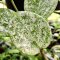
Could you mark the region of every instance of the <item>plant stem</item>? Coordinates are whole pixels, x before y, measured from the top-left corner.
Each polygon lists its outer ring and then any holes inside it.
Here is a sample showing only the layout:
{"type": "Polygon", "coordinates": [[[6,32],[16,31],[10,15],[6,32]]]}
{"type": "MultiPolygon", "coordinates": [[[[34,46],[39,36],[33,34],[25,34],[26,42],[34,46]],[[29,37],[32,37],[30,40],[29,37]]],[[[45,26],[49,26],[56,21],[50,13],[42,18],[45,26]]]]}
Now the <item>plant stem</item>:
{"type": "Polygon", "coordinates": [[[16,11],[18,11],[18,10],[13,0],[11,0],[11,2],[16,11]]]}
{"type": "Polygon", "coordinates": [[[44,51],[44,49],[40,49],[40,53],[43,59],[44,60],[48,60],[48,59],[45,54],[44,51]]]}

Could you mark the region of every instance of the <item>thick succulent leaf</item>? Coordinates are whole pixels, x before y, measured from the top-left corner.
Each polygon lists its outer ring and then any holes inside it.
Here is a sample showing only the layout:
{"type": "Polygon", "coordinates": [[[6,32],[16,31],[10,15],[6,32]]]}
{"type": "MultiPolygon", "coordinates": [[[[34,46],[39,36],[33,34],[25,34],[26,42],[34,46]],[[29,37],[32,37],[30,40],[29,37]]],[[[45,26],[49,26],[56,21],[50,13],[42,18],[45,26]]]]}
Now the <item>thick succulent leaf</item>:
{"type": "Polygon", "coordinates": [[[11,36],[13,36],[15,32],[14,33],[14,29],[12,25],[14,20],[17,20],[15,19],[16,17],[15,12],[14,12],[11,10],[6,9],[2,8],[0,10],[0,38],[1,36],[0,41],[1,39],[9,43],[11,42],[10,39],[11,41],[11,36]]]}
{"type": "Polygon", "coordinates": [[[31,11],[40,15],[46,18],[48,18],[48,15],[49,17],[51,13],[55,10],[58,0],[25,0],[24,5],[24,9],[27,11],[31,11]]]}
{"type": "Polygon", "coordinates": [[[35,55],[35,54],[39,53],[39,48],[45,48],[50,44],[51,38],[51,33],[49,27],[49,26],[45,20],[45,19],[41,17],[41,16],[31,12],[24,11],[16,13],[10,10],[4,9],[0,9],[0,26],[3,28],[0,28],[0,34],[1,32],[8,35],[5,36],[10,36],[10,40],[11,40],[13,44],[14,42],[14,45],[24,53],[31,55],[35,55]]]}
{"type": "Polygon", "coordinates": [[[41,48],[45,48],[50,44],[51,40],[51,34],[50,29],[48,24],[45,20],[45,19],[41,17],[41,16],[31,12],[23,11],[22,12],[18,12],[19,21],[15,23],[17,23],[17,25],[15,27],[17,28],[14,30],[18,31],[15,33],[17,34],[14,39],[13,39],[16,46],[17,47],[21,49],[24,53],[31,54],[33,55],[38,53],[39,51],[38,47],[41,48]],[[18,40],[18,41],[17,42],[17,40],[18,40]],[[17,46],[17,44],[18,44],[18,45],[17,46]]]}

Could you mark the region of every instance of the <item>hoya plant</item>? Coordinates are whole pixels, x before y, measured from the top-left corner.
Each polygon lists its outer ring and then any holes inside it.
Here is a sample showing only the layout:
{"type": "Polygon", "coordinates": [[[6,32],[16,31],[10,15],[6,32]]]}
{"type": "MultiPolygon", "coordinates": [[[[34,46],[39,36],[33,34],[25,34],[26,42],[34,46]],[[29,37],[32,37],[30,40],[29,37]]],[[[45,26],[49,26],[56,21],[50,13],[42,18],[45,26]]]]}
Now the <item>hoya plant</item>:
{"type": "MultiPolygon", "coordinates": [[[[40,53],[43,55],[44,55],[45,60],[47,60],[47,59],[43,53],[40,52],[44,52],[42,50],[48,47],[51,41],[52,41],[52,37],[51,30],[49,26],[49,25],[46,20],[51,13],[55,10],[58,0],[24,0],[24,11],[18,11],[18,7],[14,4],[17,2],[14,3],[15,0],[13,1],[14,0],[10,0],[13,6],[16,10],[17,12],[11,10],[7,8],[8,9],[2,8],[4,9],[0,9],[0,33],[2,37],[1,39],[2,39],[10,44],[11,45],[12,43],[14,47],[15,45],[16,49],[17,49],[22,53],[20,54],[32,55],[33,56],[40,53]],[[6,37],[9,37],[8,41],[5,40],[6,37]]],[[[19,7],[21,7],[20,5],[19,7]]]]}

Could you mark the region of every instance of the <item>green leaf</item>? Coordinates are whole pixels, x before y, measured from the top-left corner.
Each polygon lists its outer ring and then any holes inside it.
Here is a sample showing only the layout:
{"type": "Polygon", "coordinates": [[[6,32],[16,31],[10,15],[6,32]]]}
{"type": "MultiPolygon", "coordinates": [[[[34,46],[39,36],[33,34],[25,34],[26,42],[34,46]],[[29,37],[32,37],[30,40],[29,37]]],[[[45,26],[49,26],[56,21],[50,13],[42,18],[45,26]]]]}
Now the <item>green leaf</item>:
{"type": "Polygon", "coordinates": [[[21,11],[23,12],[18,12],[18,16],[19,20],[16,21],[17,25],[14,27],[18,27],[16,29],[17,32],[15,33],[17,34],[14,39],[14,43],[18,49],[19,47],[20,49],[23,53],[24,53],[32,55],[34,55],[38,53],[39,53],[39,48],[45,48],[50,44],[51,38],[51,34],[50,29],[48,24],[43,17],[34,13],[25,11],[21,11]],[[17,23],[17,21],[18,21],[18,22],[17,23]],[[18,41],[17,42],[17,40],[18,40],[18,41]]]}
{"type": "Polygon", "coordinates": [[[48,24],[45,19],[41,16],[34,13],[25,11],[21,11],[16,13],[10,10],[6,9],[0,9],[0,26],[4,28],[4,29],[0,31],[2,32],[6,32],[3,34],[7,33],[5,34],[9,34],[10,38],[9,38],[11,41],[16,47],[17,48],[23,52],[23,53],[31,55],[34,55],[40,52],[39,48],[40,49],[41,48],[45,48],[50,44],[51,40],[51,32],[48,24]],[[8,25],[5,25],[6,24],[8,25]]]}
{"type": "Polygon", "coordinates": [[[24,9],[27,11],[31,11],[40,15],[46,18],[48,18],[55,9],[57,4],[58,0],[25,0],[24,5],[24,9]]]}
{"type": "Polygon", "coordinates": [[[39,59],[35,56],[29,56],[29,60],[37,60],[39,59]]]}
{"type": "Polygon", "coordinates": [[[12,49],[7,52],[11,54],[15,53],[19,53],[19,50],[15,49],[12,49]]]}

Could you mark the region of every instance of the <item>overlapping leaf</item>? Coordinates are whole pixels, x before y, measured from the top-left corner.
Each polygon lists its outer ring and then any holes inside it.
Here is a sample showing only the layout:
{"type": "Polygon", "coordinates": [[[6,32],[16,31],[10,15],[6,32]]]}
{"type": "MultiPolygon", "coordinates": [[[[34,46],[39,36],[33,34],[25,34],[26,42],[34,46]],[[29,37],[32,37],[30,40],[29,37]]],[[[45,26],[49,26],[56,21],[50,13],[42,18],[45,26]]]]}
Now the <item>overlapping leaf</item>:
{"type": "Polygon", "coordinates": [[[46,48],[49,44],[51,40],[51,33],[49,27],[49,26],[43,17],[40,16],[36,14],[31,12],[23,11],[16,13],[10,10],[6,9],[0,9],[0,27],[3,27],[1,28],[0,29],[0,33],[3,32],[1,33],[7,34],[9,34],[5,36],[9,36],[12,43],[14,43],[14,45],[24,53],[31,55],[35,55],[35,54],[39,53],[39,49],[42,48],[46,48]]]}
{"type": "Polygon", "coordinates": [[[31,11],[42,16],[46,18],[48,18],[53,11],[55,10],[58,0],[23,0],[25,1],[24,4],[24,9],[27,11],[31,11]]]}

